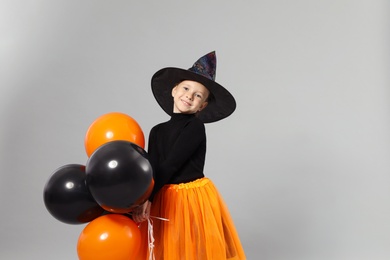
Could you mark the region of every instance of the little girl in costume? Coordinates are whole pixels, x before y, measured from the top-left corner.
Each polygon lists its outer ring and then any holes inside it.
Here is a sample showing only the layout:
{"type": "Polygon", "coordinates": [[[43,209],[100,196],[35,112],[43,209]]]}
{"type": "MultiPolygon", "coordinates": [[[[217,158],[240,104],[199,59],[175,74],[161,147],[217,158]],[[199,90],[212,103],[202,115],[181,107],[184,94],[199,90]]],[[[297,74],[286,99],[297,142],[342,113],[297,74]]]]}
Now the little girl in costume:
{"type": "Polygon", "coordinates": [[[215,51],[200,58],[189,70],[177,68],[163,68],[153,75],[151,84],[153,93],[158,103],[171,117],[169,121],[159,124],[152,128],[149,138],[148,152],[154,171],[155,186],[150,198],[141,206],[133,211],[133,219],[140,224],[140,228],[143,236],[141,251],[137,259],[176,260],[239,260],[246,259],[240,240],[228,210],[221,196],[210,179],[206,178],[203,173],[206,150],[206,136],[204,123],[211,123],[227,117],[234,112],[236,106],[235,99],[225,88],[215,82],[216,62],[215,51]],[[152,231],[155,239],[151,245],[147,235],[152,231]],[[153,226],[150,225],[151,221],[145,222],[150,217],[159,217],[153,220],[153,226]]]}

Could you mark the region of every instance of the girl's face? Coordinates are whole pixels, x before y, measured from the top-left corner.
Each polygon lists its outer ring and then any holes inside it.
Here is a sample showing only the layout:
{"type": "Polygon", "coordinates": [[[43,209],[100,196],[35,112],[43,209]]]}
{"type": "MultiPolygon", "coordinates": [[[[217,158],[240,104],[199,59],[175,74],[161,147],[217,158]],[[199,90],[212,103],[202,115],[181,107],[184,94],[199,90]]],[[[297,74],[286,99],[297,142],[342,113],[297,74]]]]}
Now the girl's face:
{"type": "Polygon", "coordinates": [[[181,82],[172,89],[172,96],[174,100],[174,105],[173,112],[176,113],[193,114],[198,112],[204,109],[207,105],[207,99],[209,95],[208,89],[202,84],[195,81],[186,80],[181,82]]]}

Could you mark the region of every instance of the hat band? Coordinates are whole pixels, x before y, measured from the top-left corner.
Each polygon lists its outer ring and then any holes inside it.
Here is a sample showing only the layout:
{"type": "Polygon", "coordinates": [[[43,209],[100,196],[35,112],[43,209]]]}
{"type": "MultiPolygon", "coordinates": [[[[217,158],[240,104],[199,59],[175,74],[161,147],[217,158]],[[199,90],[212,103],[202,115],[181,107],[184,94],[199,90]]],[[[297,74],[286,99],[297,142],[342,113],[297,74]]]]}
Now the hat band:
{"type": "Polygon", "coordinates": [[[213,77],[207,73],[207,71],[202,67],[198,66],[194,66],[189,69],[188,70],[197,74],[203,76],[208,79],[213,81],[215,80],[214,77],[213,77]]]}

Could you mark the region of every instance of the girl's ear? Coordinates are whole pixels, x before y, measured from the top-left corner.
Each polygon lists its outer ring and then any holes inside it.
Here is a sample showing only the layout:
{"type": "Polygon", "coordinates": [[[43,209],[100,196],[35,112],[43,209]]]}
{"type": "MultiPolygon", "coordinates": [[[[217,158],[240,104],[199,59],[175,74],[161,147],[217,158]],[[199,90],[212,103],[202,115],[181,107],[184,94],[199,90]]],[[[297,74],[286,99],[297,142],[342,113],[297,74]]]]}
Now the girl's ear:
{"type": "Polygon", "coordinates": [[[177,89],[176,90],[177,86],[177,85],[172,89],[171,93],[172,97],[174,97],[176,93],[177,89]]]}
{"type": "Polygon", "coordinates": [[[198,111],[199,112],[203,110],[208,104],[208,102],[207,101],[203,102],[203,103],[200,107],[198,111]]]}

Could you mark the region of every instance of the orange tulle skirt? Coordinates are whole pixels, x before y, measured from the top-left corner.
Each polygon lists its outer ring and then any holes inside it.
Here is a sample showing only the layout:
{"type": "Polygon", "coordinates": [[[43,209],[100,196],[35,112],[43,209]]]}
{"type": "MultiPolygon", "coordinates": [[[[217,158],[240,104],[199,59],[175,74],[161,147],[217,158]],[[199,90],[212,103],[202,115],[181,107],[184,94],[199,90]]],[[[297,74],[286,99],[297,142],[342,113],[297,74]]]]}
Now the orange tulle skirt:
{"type": "Polygon", "coordinates": [[[153,201],[151,209],[151,222],[146,221],[140,224],[142,236],[140,255],[136,259],[152,259],[150,251],[152,248],[155,260],[241,260],[246,259],[243,248],[240,241],[232,219],[224,202],[221,196],[210,179],[206,178],[202,178],[189,183],[165,185],[156,195],[153,201]],[[151,230],[153,234],[154,241],[149,237],[151,230]]]}

